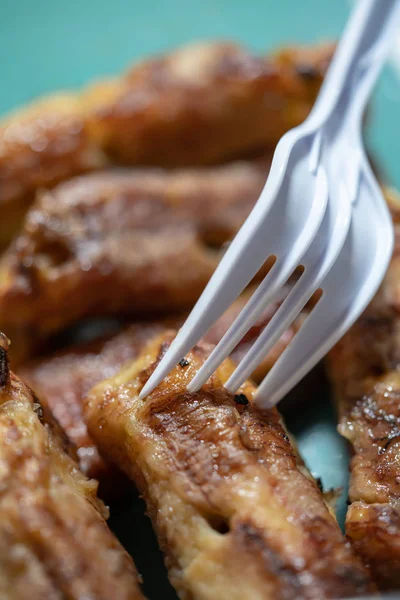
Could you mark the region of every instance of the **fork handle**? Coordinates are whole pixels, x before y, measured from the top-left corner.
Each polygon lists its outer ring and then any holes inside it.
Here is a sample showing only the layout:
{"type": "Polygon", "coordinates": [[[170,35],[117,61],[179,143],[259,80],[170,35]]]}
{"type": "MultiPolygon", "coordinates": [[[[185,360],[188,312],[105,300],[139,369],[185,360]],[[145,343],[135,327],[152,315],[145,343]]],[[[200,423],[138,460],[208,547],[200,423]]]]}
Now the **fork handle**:
{"type": "Polygon", "coordinates": [[[376,80],[389,52],[397,28],[400,20],[400,0],[358,0],[356,6],[351,15],[337,48],[313,109],[306,122],[308,126],[317,127],[322,125],[331,115],[339,104],[345,90],[352,86],[357,85],[357,77],[362,76],[365,80],[358,103],[358,108],[362,114],[376,80]]]}

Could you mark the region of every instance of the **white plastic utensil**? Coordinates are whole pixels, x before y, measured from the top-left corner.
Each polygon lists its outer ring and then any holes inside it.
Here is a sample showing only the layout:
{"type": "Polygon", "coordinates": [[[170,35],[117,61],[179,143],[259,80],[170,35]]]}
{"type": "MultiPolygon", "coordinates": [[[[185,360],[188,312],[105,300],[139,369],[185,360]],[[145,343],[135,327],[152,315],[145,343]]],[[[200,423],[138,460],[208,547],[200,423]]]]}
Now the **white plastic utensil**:
{"type": "Polygon", "coordinates": [[[276,149],[267,183],[255,207],[229,247],[205,290],[166,354],[140,393],[144,398],[198,341],[251,281],[269,256],[276,256],[275,263],[238,317],[188,386],[189,391],[197,391],[259,318],[268,304],[277,297],[288,278],[300,264],[304,267],[302,274],[272,319],[227,382],[225,388],[234,393],[260,362],[296,317],[316,290],[322,288],[322,296],[291,343],[270,371],[258,389],[256,401],[262,408],[274,405],[306,374],[341,337],[365,308],[377,290],[387,268],[393,248],[393,226],[384,198],[371,170],[363,148],[362,121],[365,107],[388,52],[399,22],[400,0],[360,0],[352,14],[335,54],[312,112],[303,124],[284,135],[276,149]]]}

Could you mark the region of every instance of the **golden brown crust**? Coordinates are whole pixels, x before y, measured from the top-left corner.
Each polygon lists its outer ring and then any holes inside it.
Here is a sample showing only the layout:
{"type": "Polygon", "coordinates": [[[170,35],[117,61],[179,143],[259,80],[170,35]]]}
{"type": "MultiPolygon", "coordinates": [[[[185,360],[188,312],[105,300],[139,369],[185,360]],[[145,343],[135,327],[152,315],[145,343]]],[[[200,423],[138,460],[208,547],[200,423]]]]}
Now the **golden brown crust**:
{"type": "Polygon", "coordinates": [[[389,503],[369,504],[359,501],[350,505],[346,521],[346,531],[356,552],[362,557],[366,565],[369,565],[375,581],[382,590],[400,590],[400,512],[399,507],[389,503]]]}
{"type": "MultiPolygon", "coordinates": [[[[82,318],[98,315],[128,313],[134,314],[175,312],[191,307],[200,294],[222,255],[224,242],[232,238],[250,211],[264,184],[269,164],[269,157],[262,161],[234,163],[226,166],[178,171],[149,170],[137,171],[109,171],[84,176],[60,185],[43,196],[28,213],[23,230],[0,260],[0,308],[1,322],[6,333],[18,341],[17,332],[27,331],[31,340],[37,335],[44,336],[82,318]]],[[[13,348],[18,350],[21,344],[16,341],[13,348]]]]}
{"type": "Polygon", "coordinates": [[[231,43],[207,43],[189,46],[169,55],[146,61],[136,66],[122,78],[89,91],[88,102],[94,101],[96,109],[92,111],[90,122],[93,135],[115,160],[124,164],[137,164],[173,166],[210,164],[237,157],[261,148],[273,147],[286,131],[304,120],[312,106],[332,53],[332,46],[288,49],[268,58],[254,56],[242,47],[231,43]],[[104,97],[103,103],[97,101],[97,95],[104,97]]]}
{"type": "Polygon", "coordinates": [[[189,395],[185,386],[213,347],[202,343],[186,356],[187,365],[177,367],[144,402],[138,399],[138,393],[170,343],[173,332],[154,340],[142,353],[136,363],[129,365],[113,378],[97,386],[88,396],[86,407],[90,432],[101,448],[135,481],[144,497],[167,560],[170,578],[183,599],[286,599],[343,597],[370,590],[367,574],[344,540],[315,483],[298,460],[276,410],[260,412],[245,403],[253,397],[255,389],[249,382],[243,385],[237,398],[228,394],[222,385],[232,371],[232,363],[227,360],[199,393],[189,395]]]}
{"type": "Polygon", "coordinates": [[[8,242],[16,232],[27,209],[34,199],[38,189],[52,187],[59,182],[75,175],[98,168],[104,164],[105,160],[97,146],[90,140],[84,120],[81,115],[75,97],[66,95],[52,97],[14,114],[0,125],[0,208],[7,217],[0,222],[0,248],[8,242]]]}
{"type": "MultiPolygon", "coordinates": [[[[399,466],[400,434],[400,379],[398,368],[400,361],[400,244],[400,229],[397,223],[395,251],[387,275],[375,299],[357,322],[331,352],[328,358],[329,373],[334,385],[338,402],[339,420],[339,432],[351,443],[353,451],[349,497],[351,503],[346,520],[346,531],[358,552],[362,555],[382,589],[398,589],[400,585],[399,573],[400,521],[400,471],[399,466]]],[[[388,198],[394,219],[398,222],[397,209],[399,202],[392,193],[388,198]]]]}
{"type": "Polygon", "coordinates": [[[47,407],[64,431],[70,441],[76,446],[80,468],[82,472],[100,482],[100,496],[116,495],[121,487],[125,487],[127,483],[112,465],[101,458],[94,442],[88,433],[82,412],[82,405],[85,394],[97,383],[116,374],[126,362],[135,358],[150,338],[164,329],[162,321],[134,324],[112,336],[63,350],[57,353],[32,362],[19,369],[19,375],[37,394],[42,404],[47,407]]]}
{"type": "MultiPolygon", "coordinates": [[[[288,328],[256,368],[251,377],[253,381],[260,383],[266,374],[272,367],[284,351],[300,328],[306,315],[305,309],[288,328]]],[[[227,331],[229,327],[237,317],[255,290],[256,286],[249,286],[241,295],[215,323],[211,327],[203,338],[208,343],[215,345],[219,342],[227,331]]],[[[278,300],[266,307],[261,316],[249,330],[234,349],[230,355],[231,359],[237,364],[239,364],[273,316],[282,302],[278,300]]],[[[289,291],[289,285],[282,289],[282,299],[289,291]]],[[[171,327],[177,327],[177,325],[171,324],[171,327]]]]}
{"type": "MultiPolygon", "coordinates": [[[[119,475],[114,466],[107,463],[100,457],[96,446],[87,431],[82,412],[83,398],[94,385],[116,374],[125,363],[136,358],[151,338],[165,330],[165,326],[178,327],[184,322],[185,315],[166,319],[143,321],[134,323],[117,333],[94,341],[84,343],[77,347],[69,347],[57,353],[34,360],[20,368],[18,372],[22,379],[35,390],[42,404],[47,407],[64,431],[67,437],[76,446],[81,471],[100,482],[100,496],[114,495],[127,484],[119,475]]],[[[236,300],[228,310],[211,328],[205,336],[205,340],[216,345],[248,300],[254,289],[249,289],[236,300]]],[[[286,347],[297,331],[302,319],[300,317],[285,333],[258,367],[253,375],[256,380],[261,380],[286,347]]],[[[231,356],[235,362],[239,362],[270,319],[278,306],[270,306],[234,350],[231,356]]]]}
{"type": "Polygon", "coordinates": [[[67,598],[77,600],[89,597],[94,600],[131,600],[143,598],[139,587],[137,574],[130,558],[107,527],[104,518],[108,513],[96,496],[96,482],[87,479],[77,468],[76,464],[63,450],[58,439],[44,422],[42,410],[27,387],[9,370],[4,348],[0,347],[0,390],[0,596],[9,600],[34,600],[67,598]]]}
{"type": "Polygon", "coordinates": [[[116,79],[99,83],[78,93],[50,96],[14,113],[0,124],[0,207],[9,216],[0,222],[0,247],[8,243],[16,231],[26,210],[34,199],[38,189],[52,187],[60,181],[115,161],[119,164],[170,166],[197,165],[220,162],[234,155],[239,157],[274,144],[287,129],[300,123],[310,110],[331,54],[331,48],[289,49],[271,58],[257,58],[234,44],[208,43],[202,46],[189,46],[163,58],[148,60],[134,67],[127,73],[116,79]]]}

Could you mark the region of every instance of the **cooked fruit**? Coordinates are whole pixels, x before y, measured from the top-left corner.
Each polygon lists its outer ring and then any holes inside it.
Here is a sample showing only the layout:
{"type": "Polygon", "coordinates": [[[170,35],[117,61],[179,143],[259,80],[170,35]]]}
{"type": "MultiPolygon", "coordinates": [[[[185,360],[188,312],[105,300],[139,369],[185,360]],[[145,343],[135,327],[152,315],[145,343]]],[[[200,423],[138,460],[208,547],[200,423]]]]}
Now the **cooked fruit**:
{"type": "Polygon", "coordinates": [[[216,163],[273,146],[287,129],[300,123],[311,109],[332,52],[332,47],[288,48],[271,57],[256,57],[237,44],[211,43],[189,46],[162,58],[149,59],[133,67],[120,77],[93,85],[76,94],[59,94],[42,99],[12,114],[0,123],[0,208],[7,218],[0,221],[0,247],[8,243],[16,232],[27,209],[34,199],[36,192],[81,173],[104,167],[109,164],[172,166],[197,165],[216,163]]]}
{"type": "Polygon", "coordinates": [[[329,372],[336,391],[339,415],[339,432],[351,443],[354,454],[351,463],[351,476],[349,494],[350,505],[346,520],[346,531],[355,548],[361,554],[381,588],[387,590],[400,589],[400,377],[399,373],[400,355],[400,227],[399,210],[400,202],[395,192],[388,192],[387,197],[396,225],[396,246],[389,270],[378,294],[363,315],[331,352],[328,358],[329,372]]]}
{"type": "Polygon", "coordinates": [[[97,482],[88,479],[79,471],[75,462],[66,452],[56,432],[46,421],[46,415],[30,390],[9,369],[6,348],[2,337],[0,349],[0,587],[0,597],[9,600],[57,600],[63,598],[78,600],[85,598],[93,600],[141,600],[142,596],[133,562],[106,525],[107,510],[96,496],[97,482]]]}
{"type": "Polygon", "coordinates": [[[264,184],[269,165],[269,156],[260,161],[233,163],[225,166],[174,171],[158,170],[143,170],[111,171],[83,176],[59,185],[53,191],[45,193],[29,212],[21,232],[0,260],[0,324],[8,336],[13,339],[13,353],[26,351],[36,338],[40,339],[83,318],[102,315],[129,314],[169,314],[190,308],[197,299],[223,254],[223,244],[232,238],[252,208],[264,184]]]}
{"type": "MultiPolygon", "coordinates": [[[[116,468],[101,458],[94,442],[88,434],[82,411],[83,400],[88,391],[96,384],[116,374],[124,364],[136,358],[150,339],[155,335],[164,331],[166,326],[179,327],[185,319],[185,315],[166,319],[138,321],[111,335],[97,340],[66,348],[54,354],[48,355],[32,361],[19,369],[17,374],[34,389],[43,405],[47,407],[57,420],[67,436],[76,445],[81,471],[99,481],[101,495],[117,495],[126,485],[126,480],[122,479],[116,468]]],[[[218,342],[247,301],[254,290],[250,289],[242,295],[208,332],[205,339],[214,344],[218,342]]],[[[301,324],[302,316],[285,333],[257,369],[253,376],[257,379],[262,378],[275,362],[295,334],[301,324]]],[[[239,362],[251,345],[268,322],[277,306],[270,306],[232,353],[232,359],[239,362]]]]}
{"type": "Polygon", "coordinates": [[[137,395],[174,337],[173,331],[153,340],[134,363],[128,365],[112,378],[96,386],[87,397],[86,412],[90,432],[102,451],[134,480],[145,500],[166,559],[171,581],[182,598],[205,599],[267,599],[334,598],[355,595],[372,589],[366,572],[343,537],[318,488],[294,450],[275,408],[261,413],[251,405],[255,387],[249,383],[244,384],[235,397],[222,387],[233,368],[233,363],[227,360],[197,394],[188,393],[185,386],[213,347],[203,343],[195,347],[150,396],[141,401],[137,395]]]}

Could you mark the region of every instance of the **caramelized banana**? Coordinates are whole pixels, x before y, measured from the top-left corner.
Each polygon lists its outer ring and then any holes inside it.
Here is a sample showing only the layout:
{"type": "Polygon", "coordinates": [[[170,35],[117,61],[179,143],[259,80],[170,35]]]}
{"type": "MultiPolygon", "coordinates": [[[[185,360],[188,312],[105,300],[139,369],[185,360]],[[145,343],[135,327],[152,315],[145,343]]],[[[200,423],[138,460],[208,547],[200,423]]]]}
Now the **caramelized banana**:
{"type": "Polygon", "coordinates": [[[332,47],[290,48],[270,57],[258,57],[233,44],[211,42],[201,46],[189,46],[164,57],[144,61],[119,77],[93,85],[79,93],[59,94],[42,99],[14,113],[0,123],[0,208],[7,218],[0,221],[0,247],[8,243],[16,232],[27,209],[33,201],[38,190],[51,187],[80,173],[104,167],[108,164],[178,166],[217,163],[273,146],[287,129],[300,123],[311,109],[332,52],[332,47]]]}
{"type": "Polygon", "coordinates": [[[78,469],[75,462],[66,452],[55,430],[46,421],[46,415],[30,390],[9,370],[6,346],[2,337],[0,351],[0,597],[9,600],[34,600],[67,598],[73,600],[88,598],[95,600],[143,600],[133,562],[106,525],[107,510],[96,496],[97,483],[86,478],[78,469]]]}
{"type": "Polygon", "coordinates": [[[152,169],[144,170],[109,171],[79,177],[44,194],[29,212],[21,232],[0,260],[0,325],[13,341],[13,353],[25,353],[33,343],[81,319],[101,315],[142,314],[169,314],[191,308],[212,274],[222,255],[224,243],[231,240],[257,200],[267,176],[270,160],[268,155],[263,161],[232,163],[225,166],[174,171],[152,169]]]}
{"type": "Polygon", "coordinates": [[[166,558],[170,578],[181,598],[197,600],[290,599],[316,599],[352,596],[373,589],[365,570],[344,539],[317,486],[298,457],[275,409],[259,412],[252,404],[255,388],[251,383],[245,383],[234,397],[222,386],[234,368],[231,360],[225,362],[198,393],[191,394],[186,391],[187,384],[213,347],[202,343],[195,347],[151,395],[142,401],[137,395],[167,349],[175,332],[171,332],[153,340],[134,363],[129,364],[114,377],[96,386],[87,396],[86,413],[90,432],[104,454],[111,457],[136,483],[147,504],[147,508],[166,558]]]}
{"type": "Polygon", "coordinates": [[[206,43],[192,45],[165,56],[146,61],[136,66],[122,78],[93,88],[86,96],[86,103],[95,105],[88,120],[93,136],[111,157],[119,163],[169,166],[198,165],[211,164],[243,156],[256,150],[273,147],[287,130],[303,121],[312,107],[333,51],[333,46],[318,46],[307,48],[289,48],[269,57],[254,56],[242,47],[231,43],[206,43]]]}
{"type": "Polygon", "coordinates": [[[379,292],[371,304],[358,321],[331,352],[328,358],[329,373],[336,392],[339,416],[339,431],[352,445],[353,453],[349,494],[350,504],[346,520],[346,533],[370,569],[379,586],[385,590],[400,590],[400,378],[399,374],[400,354],[400,200],[393,191],[387,195],[396,228],[396,246],[388,272],[379,292]]]}
{"type": "MultiPolygon", "coordinates": [[[[67,436],[77,448],[80,467],[84,473],[100,482],[100,495],[108,497],[113,496],[126,487],[126,480],[121,478],[115,467],[107,462],[99,455],[96,445],[89,435],[82,413],[83,398],[94,385],[116,374],[125,363],[136,358],[150,339],[165,330],[166,326],[179,327],[185,320],[186,315],[168,319],[149,321],[139,321],[110,336],[64,349],[56,353],[31,361],[18,370],[19,375],[36,391],[42,404],[47,407],[57,420],[67,436]]],[[[237,299],[225,314],[218,320],[204,338],[208,341],[216,345],[248,300],[254,290],[250,289],[237,299]]],[[[302,314],[285,333],[258,367],[253,376],[257,380],[262,379],[292,339],[302,322],[302,314]]],[[[269,307],[254,326],[234,350],[231,356],[235,362],[239,362],[273,315],[278,305],[269,307]]]]}

